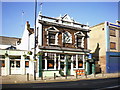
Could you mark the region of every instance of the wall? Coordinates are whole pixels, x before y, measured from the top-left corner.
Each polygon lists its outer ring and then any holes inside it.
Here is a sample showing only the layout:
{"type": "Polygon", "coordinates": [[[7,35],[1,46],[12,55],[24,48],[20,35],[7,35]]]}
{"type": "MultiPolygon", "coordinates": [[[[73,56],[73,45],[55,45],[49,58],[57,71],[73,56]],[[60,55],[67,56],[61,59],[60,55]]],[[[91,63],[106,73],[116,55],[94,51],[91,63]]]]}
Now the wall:
{"type": "Polygon", "coordinates": [[[97,61],[96,63],[98,64],[95,66],[100,66],[101,69],[105,71],[106,69],[106,48],[105,33],[105,29],[104,25],[106,24],[102,23],[101,23],[95,26],[91,27],[90,26],[90,30],[91,30],[89,35],[90,35],[89,41],[90,39],[89,44],[90,45],[89,48],[91,51],[92,54],[93,52],[93,55],[97,61]]]}
{"type": "Polygon", "coordinates": [[[116,33],[116,34],[115,38],[114,36],[110,36],[110,42],[115,42],[116,44],[116,49],[112,49],[114,50],[110,49],[111,52],[120,52],[120,34],[119,36],[120,32],[119,34],[120,29],[119,29],[116,27],[110,26],[111,29],[115,29],[116,33]]]}
{"type": "MultiPolygon", "coordinates": [[[[67,31],[72,35],[72,43],[67,44],[66,42],[65,47],[68,48],[76,48],[75,45],[75,35],[74,34],[79,31],[77,30],[76,30],[72,29],[74,30],[60,27],[56,27],[60,32],[67,31]]],[[[43,39],[43,46],[48,46],[47,43],[47,38],[46,37],[47,31],[44,30],[48,28],[51,26],[43,26],[43,37],[42,35],[43,39]]],[[[63,47],[62,38],[62,33],[58,35],[58,45],[59,47],[63,47]]],[[[84,45],[84,48],[87,49],[87,38],[84,38],[84,43],[83,41],[84,45]]],[[[84,32],[82,32],[86,35],[88,33],[84,32]]]]}

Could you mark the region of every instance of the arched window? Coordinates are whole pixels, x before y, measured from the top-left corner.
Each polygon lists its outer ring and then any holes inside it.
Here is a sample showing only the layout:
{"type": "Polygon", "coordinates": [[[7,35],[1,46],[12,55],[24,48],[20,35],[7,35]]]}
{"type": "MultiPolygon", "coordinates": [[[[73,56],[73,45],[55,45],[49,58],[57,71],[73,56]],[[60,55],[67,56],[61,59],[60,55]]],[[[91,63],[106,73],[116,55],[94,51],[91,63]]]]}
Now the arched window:
{"type": "Polygon", "coordinates": [[[81,32],[77,32],[76,34],[75,32],[75,46],[78,48],[84,48],[84,39],[85,35],[81,32]]]}
{"type": "Polygon", "coordinates": [[[55,27],[51,26],[53,27],[49,27],[47,30],[47,36],[48,34],[47,40],[47,44],[50,45],[58,45],[58,35],[59,29],[58,31],[55,27]]]}
{"type": "Polygon", "coordinates": [[[64,32],[63,35],[63,43],[72,43],[72,35],[68,32],[64,32]]]}

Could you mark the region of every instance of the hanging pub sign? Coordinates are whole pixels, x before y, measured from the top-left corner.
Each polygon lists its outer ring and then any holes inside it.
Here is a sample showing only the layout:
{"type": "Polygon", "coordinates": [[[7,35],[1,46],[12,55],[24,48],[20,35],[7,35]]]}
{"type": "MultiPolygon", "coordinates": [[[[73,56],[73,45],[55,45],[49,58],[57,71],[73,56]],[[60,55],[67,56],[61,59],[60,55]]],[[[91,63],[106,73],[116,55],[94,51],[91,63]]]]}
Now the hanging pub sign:
{"type": "Polygon", "coordinates": [[[88,57],[88,59],[92,59],[92,54],[89,54],[88,57]]]}

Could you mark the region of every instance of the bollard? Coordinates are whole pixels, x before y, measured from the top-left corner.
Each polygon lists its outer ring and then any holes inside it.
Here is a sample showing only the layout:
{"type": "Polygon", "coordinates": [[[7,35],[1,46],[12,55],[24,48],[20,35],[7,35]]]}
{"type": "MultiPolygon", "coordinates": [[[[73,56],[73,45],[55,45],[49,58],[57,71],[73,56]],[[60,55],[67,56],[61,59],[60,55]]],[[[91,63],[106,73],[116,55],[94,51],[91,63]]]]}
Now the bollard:
{"type": "Polygon", "coordinates": [[[65,77],[67,80],[67,75],[65,77]]]}
{"type": "Polygon", "coordinates": [[[104,71],[102,71],[102,77],[104,77],[104,71]]]}
{"type": "Polygon", "coordinates": [[[77,71],[76,73],[76,80],[78,78],[77,71]]]}
{"type": "Polygon", "coordinates": [[[87,74],[85,70],[85,76],[87,79],[87,74]]]}
{"type": "Polygon", "coordinates": [[[27,81],[29,81],[29,73],[27,73],[27,81]]]}
{"type": "Polygon", "coordinates": [[[36,71],[34,69],[34,80],[36,80],[36,71]]]}
{"type": "Polygon", "coordinates": [[[94,72],[94,77],[96,77],[96,74],[94,72]]]}
{"type": "Polygon", "coordinates": [[[41,79],[42,81],[43,79],[43,74],[42,72],[41,79]]]}
{"type": "Polygon", "coordinates": [[[54,73],[54,79],[56,79],[56,73],[54,73]]]}

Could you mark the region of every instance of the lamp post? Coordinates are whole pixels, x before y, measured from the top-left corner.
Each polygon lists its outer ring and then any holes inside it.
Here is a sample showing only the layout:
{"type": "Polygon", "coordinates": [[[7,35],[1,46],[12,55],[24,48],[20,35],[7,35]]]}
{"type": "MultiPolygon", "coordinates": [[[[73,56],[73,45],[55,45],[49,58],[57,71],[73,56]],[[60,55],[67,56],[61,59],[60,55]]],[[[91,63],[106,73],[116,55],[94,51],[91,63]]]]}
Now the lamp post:
{"type": "Polygon", "coordinates": [[[36,36],[36,20],[37,8],[37,0],[35,0],[35,18],[34,22],[35,22],[34,35],[34,57],[33,57],[35,61],[34,62],[34,80],[36,80],[36,48],[37,44],[36,39],[37,41],[36,36]]]}

